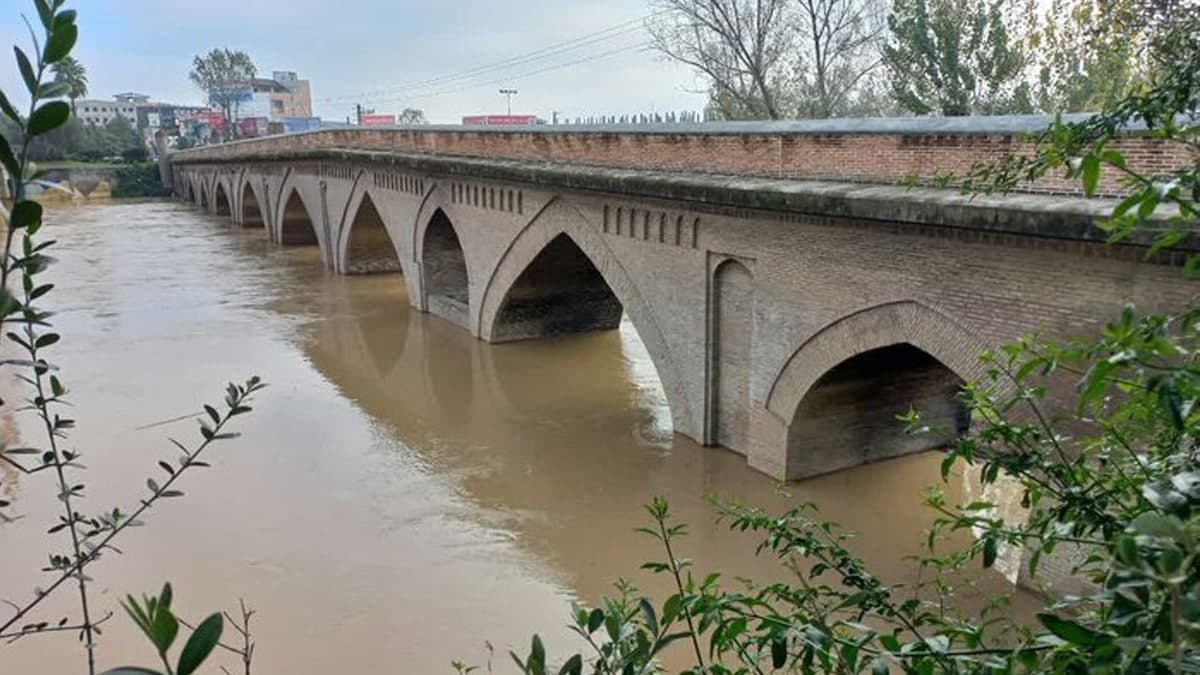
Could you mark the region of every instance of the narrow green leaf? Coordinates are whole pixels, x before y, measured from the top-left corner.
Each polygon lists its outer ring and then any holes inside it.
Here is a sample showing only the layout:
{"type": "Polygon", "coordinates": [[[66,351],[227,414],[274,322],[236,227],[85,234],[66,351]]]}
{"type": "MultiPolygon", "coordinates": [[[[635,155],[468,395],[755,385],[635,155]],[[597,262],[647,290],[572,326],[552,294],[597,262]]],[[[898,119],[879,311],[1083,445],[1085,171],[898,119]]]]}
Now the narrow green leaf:
{"type": "Polygon", "coordinates": [[[0,135],[0,162],[10,175],[19,175],[19,166],[16,158],[8,142],[3,135],[0,135]]]}
{"type": "Polygon", "coordinates": [[[993,537],[989,537],[984,540],[983,555],[983,564],[984,568],[991,568],[994,564],[996,560],[998,552],[998,545],[997,540],[993,537]]]}
{"type": "Polygon", "coordinates": [[[30,94],[31,95],[36,95],[38,88],[38,79],[29,59],[23,50],[14,45],[14,50],[19,70],[30,94]]]}
{"type": "Polygon", "coordinates": [[[74,23],[66,23],[55,27],[46,45],[43,56],[46,63],[55,63],[67,56],[76,43],[78,36],[78,30],[74,23]]]}
{"type": "Polygon", "coordinates": [[[10,119],[15,122],[20,123],[21,119],[20,115],[2,91],[0,91],[0,110],[10,119]]]}
{"type": "Polygon", "coordinates": [[[52,8],[47,0],[35,0],[35,4],[38,14],[43,26],[48,29],[51,27],[54,18],[54,14],[52,8]]]}
{"type": "Polygon", "coordinates": [[[1090,154],[1083,158],[1081,165],[1081,177],[1085,193],[1089,197],[1094,196],[1096,191],[1100,175],[1100,157],[1094,154],[1090,154]]]}
{"type": "Polygon", "coordinates": [[[1106,641],[1106,636],[1070,620],[1061,618],[1049,613],[1038,613],[1037,618],[1052,634],[1072,644],[1083,646],[1094,646],[1106,641]]]}
{"type": "Polygon", "coordinates": [[[566,661],[559,671],[559,675],[581,675],[583,664],[581,654],[576,654],[566,661]]]}
{"type": "Polygon", "coordinates": [[[16,228],[24,228],[29,226],[36,222],[40,221],[43,215],[43,208],[38,202],[30,200],[24,200],[14,205],[10,215],[12,226],[16,228]]]}
{"type": "Polygon", "coordinates": [[[213,613],[198,625],[185,645],[180,655],[176,669],[176,675],[190,675],[197,670],[213,650],[220,638],[223,628],[223,620],[220,613],[213,613]]]}
{"type": "Polygon", "coordinates": [[[178,633],[179,625],[177,620],[170,611],[168,607],[158,607],[154,613],[153,622],[151,626],[151,640],[160,653],[166,653],[172,645],[178,633]]]}
{"type": "Polygon", "coordinates": [[[788,651],[786,638],[782,636],[773,640],[771,644],[772,665],[774,669],[779,669],[783,668],[787,661],[788,651]]]}
{"type": "Polygon", "coordinates": [[[32,136],[40,135],[66,124],[71,112],[69,104],[63,101],[52,101],[42,105],[31,115],[28,125],[28,133],[32,136]]]}

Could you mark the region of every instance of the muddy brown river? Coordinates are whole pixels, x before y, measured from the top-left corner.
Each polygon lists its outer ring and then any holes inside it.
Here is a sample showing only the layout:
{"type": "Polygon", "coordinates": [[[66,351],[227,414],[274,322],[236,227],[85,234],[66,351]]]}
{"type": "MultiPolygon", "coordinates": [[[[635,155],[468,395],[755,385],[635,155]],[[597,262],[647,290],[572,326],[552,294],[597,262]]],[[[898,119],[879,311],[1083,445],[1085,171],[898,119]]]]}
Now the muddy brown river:
{"type": "MultiPolygon", "coordinates": [[[[937,453],[872,465],[780,488],[734,454],[674,436],[659,379],[632,325],[597,334],[491,346],[438,319],[410,310],[400,276],[339,277],[323,269],[316,247],[285,248],[270,244],[261,230],[240,230],[176,202],[156,201],[57,209],[44,231],[60,242],[49,302],[64,340],[52,349],[71,393],[78,428],[68,443],[85,454],[86,510],[135,505],[159,458],[175,458],[166,437],[194,438],[200,403],[220,401],[224,382],[258,374],[271,384],[239,424],[243,437],[211,449],[212,468],[184,477],[185,498],[162,503],[120,541],[125,555],[107,557],[92,568],[94,603],[115,616],[103,626],[99,663],[153,665],[154,656],[116,604],[127,593],[154,592],[167,579],[175,585],[177,611],[193,618],[246,601],[255,608],[256,673],[299,675],[339,673],[451,673],[450,660],[486,663],[485,640],[495,646],[497,672],[510,672],[506,651],[540,631],[555,654],[577,646],[564,629],[570,600],[595,601],[623,576],[662,600],[666,582],[637,568],[660,555],[651,539],[632,530],[647,521],[641,505],[661,494],[691,529],[679,547],[701,570],[766,579],[787,577],[774,560],[754,557],[754,538],[733,534],[715,521],[709,495],[780,509],[806,499],[859,535],[853,545],[888,581],[910,580],[931,514],[920,505],[923,488],[939,481],[937,453]]],[[[37,571],[65,542],[45,534],[57,508],[48,476],[20,477],[0,474],[20,521],[0,527],[0,597],[21,601],[47,577],[37,571]]],[[[0,644],[0,673],[83,673],[84,657],[73,636],[59,634],[0,644]]],[[[40,443],[34,419],[7,408],[0,425],[14,442],[40,443]]],[[[980,599],[1013,592],[997,573],[979,573],[980,599]]],[[[41,615],[55,621],[75,597],[63,591],[41,615]]],[[[1016,593],[1014,611],[1027,612],[1033,598],[1016,593]]],[[[209,674],[236,660],[220,653],[209,674]]],[[[6,372],[7,402],[19,387],[6,372]]],[[[957,480],[946,489],[953,498],[964,489],[957,480]]],[[[683,651],[667,659],[685,667],[683,651]]]]}

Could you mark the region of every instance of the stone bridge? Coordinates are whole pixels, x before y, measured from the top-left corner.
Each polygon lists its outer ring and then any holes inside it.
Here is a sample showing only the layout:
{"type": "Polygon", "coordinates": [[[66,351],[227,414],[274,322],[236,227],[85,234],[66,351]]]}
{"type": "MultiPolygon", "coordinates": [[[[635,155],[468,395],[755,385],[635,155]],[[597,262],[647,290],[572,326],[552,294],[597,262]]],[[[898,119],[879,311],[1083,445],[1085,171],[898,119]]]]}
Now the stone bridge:
{"type": "MultiPolygon", "coordinates": [[[[1075,196],[1072,182],[1052,176],[1009,196],[966,196],[953,189],[897,186],[1028,149],[1021,134],[1045,128],[1042,118],[978,118],[616,128],[552,127],[516,130],[446,127],[324,131],[251,140],[172,153],[170,177],[177,195],[284,245],[319,245],[325,265],[336,274],[401,272],[413,307],[434,314],[491,343],[615,328],[625,315],[646,345],[667,395],[675,432],[746,455],[750,465],[777,478],[796,479],[937,446],[970,423],[955,394],[962,382],[981,374],[978,352],[1036,330],[1063,337],[1093,331],[1129,301],[1148,308],[1185,303],[1196,288],[1180,281],[1179,253],[1147,257],[1144,243],[1109,245],[1094,223],[1112,202],[1075,196]],[[940,437],[907,437],[894,417],[914,405],[945,427],[940,437]]],[[[1187,161],[1151,139],[1130,135],[1118,143],[1142,169],[1166,168],[1187,161]]],[[[1105,181],[1100,190],[1115,197],[1120,186],[1105,181]]]]}

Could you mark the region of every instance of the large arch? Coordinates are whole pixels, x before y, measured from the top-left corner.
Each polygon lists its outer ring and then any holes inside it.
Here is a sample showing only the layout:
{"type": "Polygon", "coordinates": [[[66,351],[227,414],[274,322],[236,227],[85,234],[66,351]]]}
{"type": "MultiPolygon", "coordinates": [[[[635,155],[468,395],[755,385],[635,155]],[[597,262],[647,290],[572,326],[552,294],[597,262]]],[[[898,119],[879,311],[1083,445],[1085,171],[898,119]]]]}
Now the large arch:
{"type": "Polygon", "coordinates": [[[224,182],[218,178],[215,182],[214,193],[214,214],[220,216],[227,216],[232,217],[232,209],[230,200],[224,182]]]}
{"type": "Polygon", "coordinates": [[[450,321],[464,328],[470,329],[470,276],[460,237],[452,222],[443,209],[437,208],[431,217],[421,237],[420,255],[421,285],[425,300],[424,305],[427,311],[450,321]]]}
{"type": "Polygon", "coordinates": [[[311,212],[297,188],[292,187],[281,201],[280,209],[278,242],[285,245],[319,245],[316,222],[311,216],[311,212]]]}
{"type": "Polygon", "coordinates": [[[515,238],[505,251],[483,290],[477,322],[479,336],[486,341],[504,340],[505,325],[500,322],[503,310],[513,288],[542,252],[565,235],[573,246],[586,257],[626,313],[645,346],[662,384],[671,410],[674,429],[697,438],[701,435],[699,425],[695,424],[694,406],[689,399],[673,355],[651,309],[624,268],[598,232],[577,209],[557,198],[550,201],[515,238]]]}
{"type": "Polygon", "coordinates": [[[940,447],[966,428],[969,421],[956,395],[961,385],[982,373],[978,356],[985,343],[943,314],[914,301],[899,301],[864,309],[837,320],[811,337],[795,351],[772,385],[767,401],[767,410],[786,428],[781,456],[787,479],[808,477],[890,457],[940,447]],[[938,432],[920,436],[908,436],[896,416],[912,406],[922,411],[938,432]]]}
{"type": "Polygon", "coordinates": [[[400,250],[390,235],[385,221],[369,191],[363,190],[356,205],[352,198],[350,206],[354,211],[348,214],[340,234],[337,250],[338,260],[337,268],[345,274],[403,273],[400,250]]]}

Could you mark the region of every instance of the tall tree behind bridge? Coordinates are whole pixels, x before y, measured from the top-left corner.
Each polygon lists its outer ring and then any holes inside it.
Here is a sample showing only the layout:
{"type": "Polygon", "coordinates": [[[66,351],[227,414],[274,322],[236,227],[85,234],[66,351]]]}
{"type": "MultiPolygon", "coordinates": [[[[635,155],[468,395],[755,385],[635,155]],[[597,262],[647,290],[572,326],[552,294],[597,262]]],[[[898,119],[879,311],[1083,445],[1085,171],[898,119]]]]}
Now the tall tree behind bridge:
{"type": "Polygon", "coordinates": [[[226,135],[236,134],[234,122],[241,101],[257,73],[256,67],[249,55],[244,52],[227,49],[214,49],[204,56],[195,56],[189,77],[196,86],[206,93],[209,104],[218,108],[221,112],[226,124],[226,135]]]}
{"type": "Polygon", "coordinates": [[[904,109],[920,115],[936,113],[948,116],[1030,111],[1027,84],[1022,82],[1027,61],[1019,40],[1010,35],[1002,0],[896,0],[889,21],[890,37],[883,54],[894,97],[904,109]]]}
{"type": "Polygon", "coordinates": [[[800,61],[797,103],[799,116],[823,118],[845,114],[851,108],[861,108],[861,97],[870,95],[870,87],[864,87],[865,81],[880,67],[880,42],[886,27],[886,12],[880,0],[795,0],[796,29],[795,33],[800,61]]]}
{"type": "Polygon", "coordinates": [[[788,114],[782,99],[793,78],[790,70],[793,42],[787,14],[788,0],[650,0],[659,17],[648,23],[655,48],[669,58],[691,66],[709,80],[711,105],[724,119],[780,119],[788,114]]]}
{"type": "Polygon", "coordinates": [[[722,119],[778,119],[788,117],[831,117],[862,108],[860,96],[871,91],[865,79],[879,67],[879,43],[884,27],[883,0],[652,0],[652,7],[659,11],[649,25],[656,49],[669,58],[693,67],[709,81],[709,115],[722,119]]]}
{"type": "Polygon", "coordinates": [[[87,95],[88,89],[88,81],[85,68],[75,57],[67,56],[52,65],[54,76],[54,82],[65,85],[67,89],[66,95],[70,101],[72,111],[74,114],[76,100],[87,95]]]}
{"type": "Polygon", "coordinates": [[[397,123],[401,125],[419,125],[428,123],[427,119],[423,110],[415,108],[405,108],[397,117],[397,123]]]}

